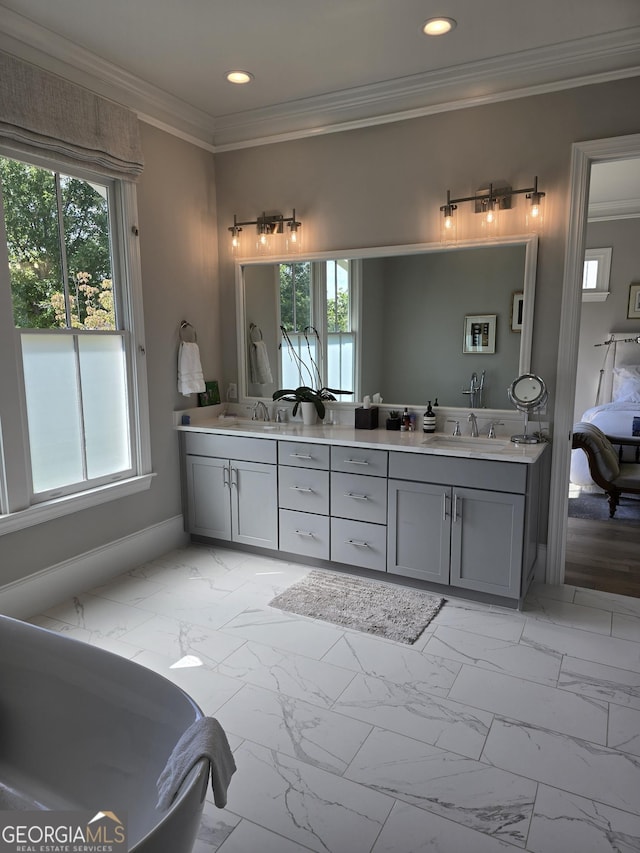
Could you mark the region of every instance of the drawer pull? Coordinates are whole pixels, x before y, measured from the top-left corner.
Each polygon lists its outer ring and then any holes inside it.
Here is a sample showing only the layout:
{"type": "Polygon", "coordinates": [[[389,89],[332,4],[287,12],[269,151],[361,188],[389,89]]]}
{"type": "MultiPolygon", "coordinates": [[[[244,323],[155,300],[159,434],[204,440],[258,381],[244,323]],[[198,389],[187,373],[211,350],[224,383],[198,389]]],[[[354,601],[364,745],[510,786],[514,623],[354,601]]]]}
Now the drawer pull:
{"type": "Polygon", "coordinates": [[[299,530],[295,530],[295,533],[300,536],[311,538],[315,538],[313,533],[311,532],[303,531],[299,530]]]}
{"type": "Polygon", "coordinates": [[[313,458],[312,456],[307,454],[291,453],[290,456],[292,458],[308,460],[312,460],[313,458]]]}
{"type": "Polygon", "coordinates": [[[347,497],[352,498],[358,500],[368,501],[370,499],[367,495],[354,493],[344,493],[343,497],[347,497]]]}
{"type": "Polygon", "coordinates": [[[443,494],[443,507],[442,520],[446,522],[448,515],[448,511],[447,513],[448,508],[447,504],[449,497],[448,495],[445,491],[443,494]]]}
{"type": "Polygon", "coordinates": [[[300,492],[309,493],[313,493],[314,491],[313,489],[306,487],[302,487],[293,485],[293,486],[288,487],[292,490],[294,490],[300,492]]]}
{"type": "Polygon", "coordinates": [[[371,463],[367,462],[369,461],[363,460],[347,459],[343,462],[347,464],[360,465],[367,466],[371,463]]]}
{"type": "Polygon", "coordinates": [[[368,543],[364,541],[350,540],[346,540],[346,544],[348,544],[353,545],[358,547],[369,548],[369,543],[368,543]]]}

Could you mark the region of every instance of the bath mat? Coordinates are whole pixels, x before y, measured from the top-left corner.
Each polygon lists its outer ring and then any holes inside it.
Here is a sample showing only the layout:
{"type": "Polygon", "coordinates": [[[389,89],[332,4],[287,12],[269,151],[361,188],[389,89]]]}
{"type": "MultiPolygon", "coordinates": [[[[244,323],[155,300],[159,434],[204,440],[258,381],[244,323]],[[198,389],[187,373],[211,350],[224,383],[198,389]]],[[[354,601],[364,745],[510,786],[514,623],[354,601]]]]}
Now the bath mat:
{"type": "Polygon", "coordinates": [[[413,644],[445,603],[445,599],[414,589],[382,582],[372,581],[348,575],[341,575],[320,571],[312,571],[309,575],[274,598],[268,605],[298,615],[303,615],[408,644],[413,644]]]}

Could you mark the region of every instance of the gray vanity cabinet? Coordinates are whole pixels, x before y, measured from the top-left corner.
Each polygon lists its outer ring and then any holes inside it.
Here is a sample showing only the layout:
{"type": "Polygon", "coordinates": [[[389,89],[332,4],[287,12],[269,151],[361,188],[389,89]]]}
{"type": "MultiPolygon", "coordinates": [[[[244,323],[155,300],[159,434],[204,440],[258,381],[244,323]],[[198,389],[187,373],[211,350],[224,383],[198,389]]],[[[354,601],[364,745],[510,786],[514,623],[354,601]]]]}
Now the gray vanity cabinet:
{"type": "Polygon", "coordinates": [[[523,586],[523,560],[532,556],[526,547],[525,528],[529,529],[527,513],[537,507],[537,489],[534,495],[527,485],[538,480],[528,470],[535,466],[495,462],[393,453],[390,457],[390,472],[408,480],[389,479],[389,528],[387,570],[392,573],[511,598],[520,598],[523,586]]]}
{"type": "Polygon", "coordinates": [[[185,439],[187,496],[189,530],[191,534],[273,549],[278,549],[277,474],[275,442],[255,440],[224,436],[189,433],[185,439]],[[222,456],[225,451],[245,459],[222,456]]]}
{"type": "Polygon", "coordinates": [[[514,598],[519,598],[521,587],[525,497],[521,495],[457,487],[453,489],[451,515],[451,569],[449,583],[453,586],[514,598]]]}
{"type": "Polygon", "coordinates": [[[435,484],[394,480],[389,480],[388,491],[388,504],[389,510],[387,572],[444,584],[449,584],[451,542],[448,509],[450,502],[450,488],[435,484]]]}
{"type": "Polygon", "coordinates": [[[299,442],[279,442],[278,449],[279,469],[279,482],[278,486],[279,500],[280,550],[302,556],[328,560],[330,556],[329,483],[329,446],[299,442]]]}

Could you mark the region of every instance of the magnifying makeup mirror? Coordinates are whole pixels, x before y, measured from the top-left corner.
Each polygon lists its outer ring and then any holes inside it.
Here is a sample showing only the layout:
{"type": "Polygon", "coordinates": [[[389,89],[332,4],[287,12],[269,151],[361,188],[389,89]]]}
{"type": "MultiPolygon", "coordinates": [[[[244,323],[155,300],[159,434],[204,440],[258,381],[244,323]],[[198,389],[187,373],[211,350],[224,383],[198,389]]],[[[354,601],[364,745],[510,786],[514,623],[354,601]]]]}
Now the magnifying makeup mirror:
{"type": "Polygon", "coordinates": [[[508,389],[509,399],[516,408],[524,413],[524,430],[523,434],[511,436],[511,441],[518,444],[535,444],[540,442],[540,437],[528,435],[528,423],[530,413],[541,407],[546,403],[548,395],[545,383],[538,375],[528,373],[517,377],[508,389]]]}

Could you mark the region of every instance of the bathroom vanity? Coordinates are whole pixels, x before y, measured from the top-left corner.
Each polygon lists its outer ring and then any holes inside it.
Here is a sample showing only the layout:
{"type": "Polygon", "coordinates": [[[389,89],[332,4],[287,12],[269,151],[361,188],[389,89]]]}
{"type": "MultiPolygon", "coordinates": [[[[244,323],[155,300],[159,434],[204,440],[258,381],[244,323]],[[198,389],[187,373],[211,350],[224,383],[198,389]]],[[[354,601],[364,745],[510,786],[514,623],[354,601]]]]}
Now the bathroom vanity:
{"type": "Polygon", "coordinates": [[[458,595],[484,593],[515,605],[523,599],[533,574],[537,553],[539,488],[545,444],[518,446],[503,438],[489,439],[358,429],[342,426],[309,425],[213,420],[179,428],[183,460],[187,529],[194,537],[266,549],[336,568],[350,566],[407,577],[449,587],[458,595]]]}

